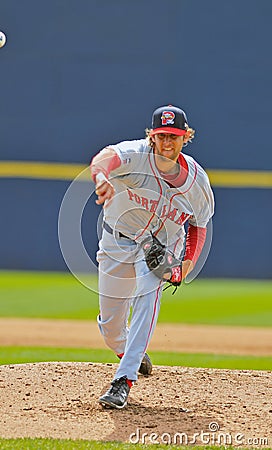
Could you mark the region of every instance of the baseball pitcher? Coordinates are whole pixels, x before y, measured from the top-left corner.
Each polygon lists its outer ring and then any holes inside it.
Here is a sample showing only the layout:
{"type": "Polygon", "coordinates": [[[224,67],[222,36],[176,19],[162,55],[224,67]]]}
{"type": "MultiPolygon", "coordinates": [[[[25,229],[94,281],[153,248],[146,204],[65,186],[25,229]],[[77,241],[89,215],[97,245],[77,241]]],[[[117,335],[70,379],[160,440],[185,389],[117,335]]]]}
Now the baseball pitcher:
{"type": "Polygon", "coordinates": [[[102,407],[122,408],[126,405],[129,393],[139,373],[146,376],[151,375],[152,363],[146,351],[156,325],[160,307],[160,301],[164,285],[173,285],[175,290],[194,267],[205,242],[207,225],[214,212],[214,200],[208,177],[202,167],[191,157],[182,152],[184,144],[191,142],[194,136],[194,130],[189,127],[186,115],[182,109],[170,105],[160,107],[154,111],[152,118],[152,128],[146,130],[146,138],[109,145],[98,153],[91,162],[91,175],[96,185],[97,205],[104,205],[103,230],[97,255],[99,267],[99,305],[98,326],[107,346],[121,359],[110,388],[99,400],[102,407]]]}

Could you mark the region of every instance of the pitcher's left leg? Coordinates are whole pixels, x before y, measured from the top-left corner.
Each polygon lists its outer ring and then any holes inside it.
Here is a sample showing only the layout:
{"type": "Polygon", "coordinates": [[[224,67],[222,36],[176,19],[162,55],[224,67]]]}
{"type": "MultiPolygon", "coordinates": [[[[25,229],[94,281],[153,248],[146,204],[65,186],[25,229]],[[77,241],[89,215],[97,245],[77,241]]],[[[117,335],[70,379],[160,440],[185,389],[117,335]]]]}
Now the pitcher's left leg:
{"type": "MultiPolygon", "coordinates": [[[[133,310],[131,319],[130,328],[125,349],[124,355],[115,374],[115,379],[125,376],[130,380],[134,381],[137,380],[137,373],[147,347],[154,331],[156,325],[160,307],[160,300],[162,292],[162,287],[164,283],[156,277],[150,272],[146,272],[144,277],[136,278],[140,281],[137,290],[138,295],[135,298],[132,305],[133,310]],[[150,289],[146,288],[151,285],[150,289]]],[[[144,265],[142,270],[145,270],[144,265]]]]}

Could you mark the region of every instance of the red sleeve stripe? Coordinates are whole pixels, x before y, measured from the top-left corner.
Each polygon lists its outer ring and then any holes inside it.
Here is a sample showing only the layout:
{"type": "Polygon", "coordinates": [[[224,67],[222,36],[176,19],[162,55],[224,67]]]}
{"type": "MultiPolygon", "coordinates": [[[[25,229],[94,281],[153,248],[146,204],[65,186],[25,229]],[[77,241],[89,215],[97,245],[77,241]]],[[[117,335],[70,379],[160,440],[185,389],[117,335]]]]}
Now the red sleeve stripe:
{"type": "Polygon", "coordinates": [[[100,172],[104,173],[104,174],[108,179],[110,172],[117,168],[121,166],[121,161],[120,157],[116,154],[114,156],[108,157],[105,158],[96,163],[95,162],[94,160],[95,156],[92,160],[91,164],[92,176],[95,183],[96,181],[96,175],[100,172]]]}
{"type": "Polygon", "coordinates": [[[190,224],[189,225],[186,240],[186,247],[185,251],[184,260],[191,260],[195,264],[199,257],[204,245],[206,237],[206,228],[196,227],[190,224]]]}

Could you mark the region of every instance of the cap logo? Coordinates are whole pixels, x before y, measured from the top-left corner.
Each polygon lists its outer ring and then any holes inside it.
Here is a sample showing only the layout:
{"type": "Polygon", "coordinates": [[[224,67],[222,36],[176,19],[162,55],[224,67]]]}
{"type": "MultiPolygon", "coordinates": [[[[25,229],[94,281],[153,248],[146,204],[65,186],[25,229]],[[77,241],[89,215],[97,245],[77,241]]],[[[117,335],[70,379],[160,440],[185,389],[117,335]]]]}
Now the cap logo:
{"type": "Polygon", "coordinates": [[[161,118],[162,124],[163,125],[167,125],[174,124],[175,115],[174,112],[170,111],[163,111],[161,118]]]}

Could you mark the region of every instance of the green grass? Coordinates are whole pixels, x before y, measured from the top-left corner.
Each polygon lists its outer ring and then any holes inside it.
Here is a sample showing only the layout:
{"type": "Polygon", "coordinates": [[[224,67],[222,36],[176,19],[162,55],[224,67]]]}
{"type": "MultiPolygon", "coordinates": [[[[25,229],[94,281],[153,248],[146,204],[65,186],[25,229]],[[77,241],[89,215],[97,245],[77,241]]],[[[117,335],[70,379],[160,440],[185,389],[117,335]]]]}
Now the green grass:
{"type": "Polygon", "coordinates": [[[95,293],[97,290],[97,279],[95,275],[91,277],[90,284],[95,292],[91,291],[82,285],[69,273],[22,272],[6,272],[0,272],[0,317],[34,317],[47,318],[70,319],[95,319],[98,311],[98,295],[95,293]]]}
{"type": "Polygon", "coordinates": [[[189,284],[186,284],[181,287],[177,296],[173,295],[165,297],[164,298],[160,314],[160,322],[183,322],[189,324],[194,324],[199,323],[206,324],[229,325],[252,326],[272,326],[272,281],[244,280],[204,280],[196,280],[189,284]]]}
{"type": "MultiPolygon", "coordinates": [[[[0,347],[0,364],[12,364],[36,362],[62,361],[73,362],[71,361],[85,362],[117,363],[118,361],[114,354],[109,350],[104,350],[98,349],[96,350],[68,348],[40,347],[0,347]]],[[[170,353],[153,351],[155,352],[149,352],[152,359],[153,364],[159,365],[195,367],[212,368],[235,369],[243,370],[247,369],[254,370],[272,370],[272,357],[258,357],[243,355],[228,355],[206,354],[170,353]]]]}
{"type": "MultiPolygon", "coordinates": [[[[159,322],[197,324],[205,324],[255,326],[272,326],[272,281],[238,280],[214,280],[198,279],[189,284],[185,284],[178,289],[176,295],[171,295],[171,288],[163,293],[159,322]]],[[[95,320],[98,312],[97,276],[89,276],[88,280],[93,290],[88,289],[82,285],[69,273],[10,272],[2,271],[0,275],[0,317],[31,317],[69,319],[87,319],[95,320]]]]}
{"type": "MultiPolygon", "coordinates": [[[[36,439],[24,438],[26,439],[0,439],[0,449],[7,450],[41,450],[39,449],[48,450],[114,450],[167,450],[192,450],[190,449],[199,450],[226,450],[226,446],[186,446],[151,444],[146,445],[140,444],[134,444],[114,442],[103,442],[95,441],[77,440],[73,441],[69,440],[41,439],[42,438],[36,439]]],[[[228,445],[227,450],[234,450],[234,447],[228,445]]],[[[250,450],[255,450],[252,446],[250,450]]]]}
{"type": "Polygon", "coordinates": [[[107,363],[118,362],[118,360],[113,353],[109,350],[96,349],[68,348],[44,347],[16,347],[8,346],[6,347],[0,347],[0,364],[10,364],[34,362],[66,361],[87,362],[96,362],[107,363]]]}

